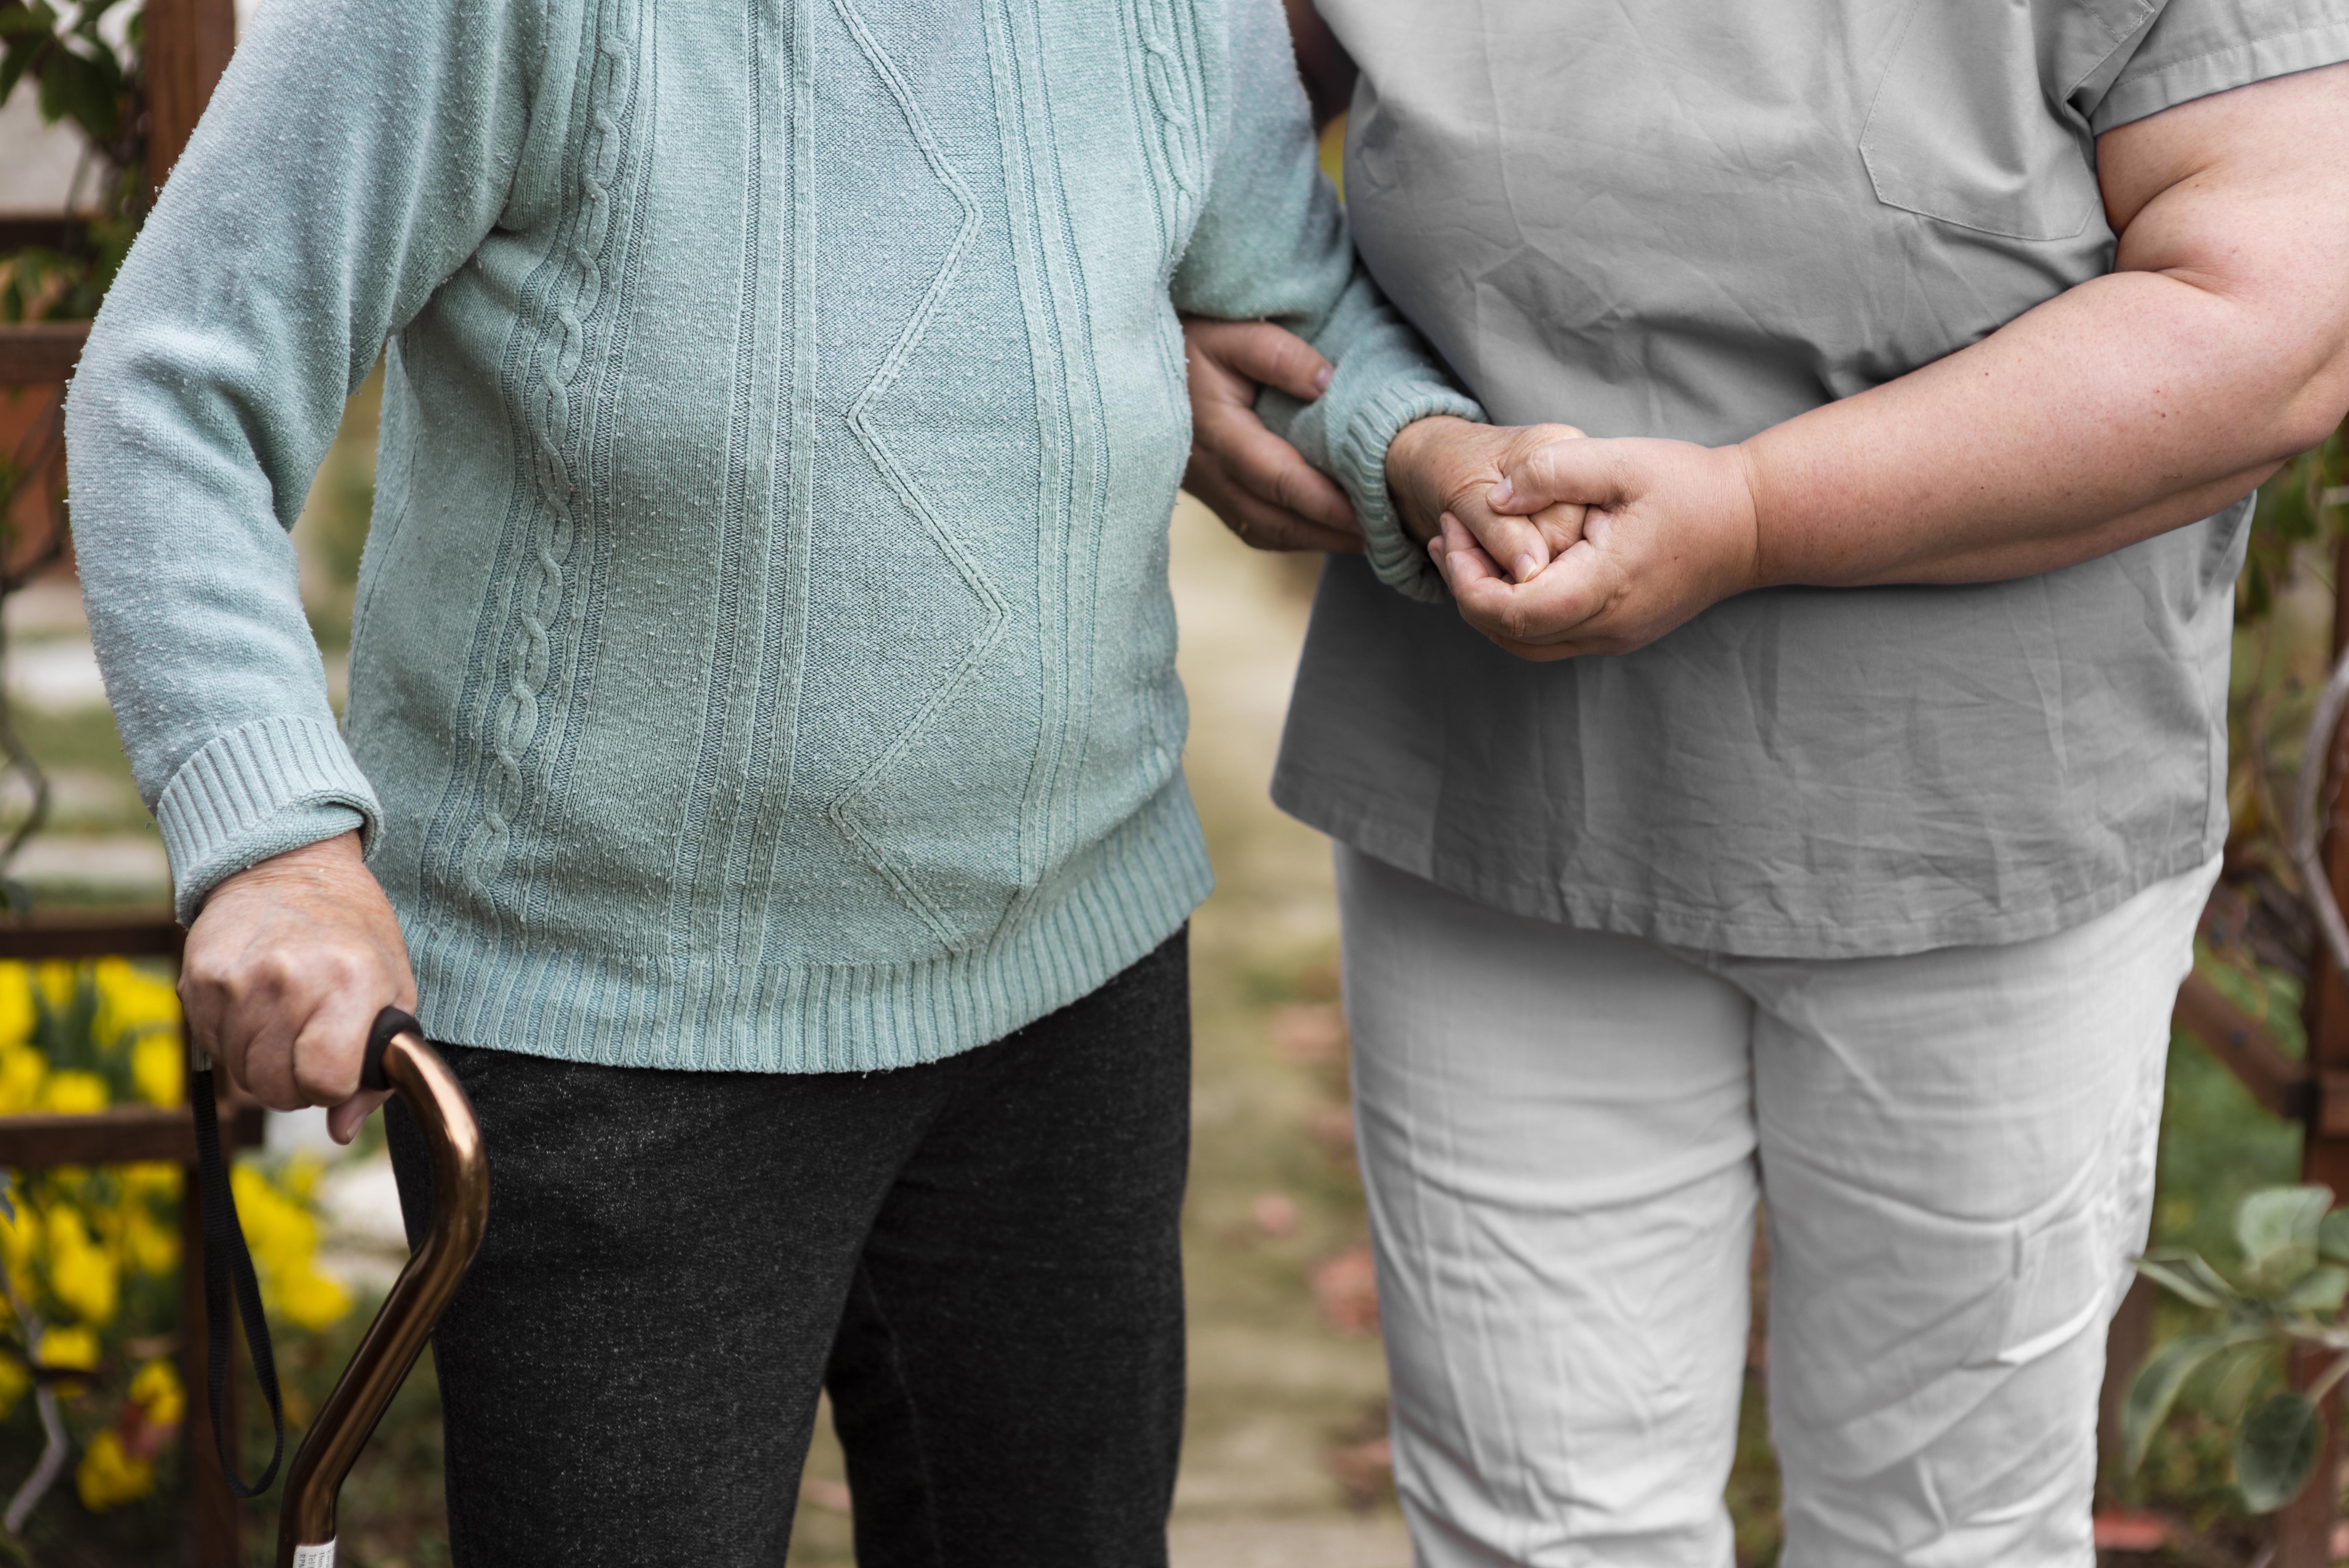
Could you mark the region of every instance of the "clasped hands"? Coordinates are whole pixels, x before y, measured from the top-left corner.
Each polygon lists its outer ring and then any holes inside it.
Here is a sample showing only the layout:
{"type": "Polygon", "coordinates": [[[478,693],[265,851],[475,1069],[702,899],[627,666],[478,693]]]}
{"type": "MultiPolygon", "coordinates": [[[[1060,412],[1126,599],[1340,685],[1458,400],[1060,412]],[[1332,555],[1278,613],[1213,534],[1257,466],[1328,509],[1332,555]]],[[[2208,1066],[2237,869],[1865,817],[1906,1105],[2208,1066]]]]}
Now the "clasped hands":
{"type": "MultiPolygon", "coordinates": [[[[1466,622],[1506,651],[1533,660],[1629,653],[1653,641],[1711,604],[1764,583],[1755,478],[1748,449],[1653,439],[1592,439],[1568,426],[1491,427],[1442,416],[1415,421],[1395,438],[1385,460],[1389,489],[1404,528],[1428,549],[1466,622]]],[[[1188,323],[1195,437],[1186,484],[1247,541],[1264,548],[1360,551],[1361,540],[1341,491],[1255,418],[1257,385],[1267,382],[1309,401],[1328,385],[1328,365],[1301,340],[1268,323],[1188,323]]]]}

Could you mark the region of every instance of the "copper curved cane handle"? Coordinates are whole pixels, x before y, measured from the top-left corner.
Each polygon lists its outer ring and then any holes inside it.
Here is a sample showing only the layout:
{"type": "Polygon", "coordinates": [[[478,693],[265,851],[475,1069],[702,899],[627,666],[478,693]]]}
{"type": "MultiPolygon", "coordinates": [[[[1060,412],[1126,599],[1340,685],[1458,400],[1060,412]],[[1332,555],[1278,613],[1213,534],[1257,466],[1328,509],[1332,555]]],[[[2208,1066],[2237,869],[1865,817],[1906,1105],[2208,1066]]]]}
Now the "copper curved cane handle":
{"type": "Polygon", "coordinates": [[[432,1166],[432,1212],[429,1232],[393,1284],[386,1301],[307,1434],[288,1471],[281,1513],[277,1562],[280,1568],[330,1568],[335,1560],[338,1489],[414,1362],[480,1248],[487,1220],[489,1190],[485,1150],[469,1099],[451,1069],[419,1035],[407,1031],[392,1036],[364,1077],[368,1087],[395,1089],[422,1130],[432,1166]]]}

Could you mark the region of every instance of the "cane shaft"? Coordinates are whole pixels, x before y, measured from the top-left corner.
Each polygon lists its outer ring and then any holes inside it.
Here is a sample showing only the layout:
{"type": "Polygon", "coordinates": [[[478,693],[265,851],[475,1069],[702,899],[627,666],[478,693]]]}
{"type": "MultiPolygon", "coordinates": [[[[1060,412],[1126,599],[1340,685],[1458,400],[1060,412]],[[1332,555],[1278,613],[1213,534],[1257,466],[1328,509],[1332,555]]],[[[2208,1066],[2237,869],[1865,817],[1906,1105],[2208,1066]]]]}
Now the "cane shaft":
{"type": "Polygon", "coordinates": [[[339,1488],[419,1355],[481,1245],[488,1212],[487,1163],[480,1132],[464,1090],[446,1063],[415,1034],[396,1035],[382,1054],[382,1074],[416,1119],[430,1154],[433,1211],[426,1238],[410,1258],[297,1452],[287,1477],[280,1522],[278,1568],[304,1568],[332,1563],[339,1488]]]}

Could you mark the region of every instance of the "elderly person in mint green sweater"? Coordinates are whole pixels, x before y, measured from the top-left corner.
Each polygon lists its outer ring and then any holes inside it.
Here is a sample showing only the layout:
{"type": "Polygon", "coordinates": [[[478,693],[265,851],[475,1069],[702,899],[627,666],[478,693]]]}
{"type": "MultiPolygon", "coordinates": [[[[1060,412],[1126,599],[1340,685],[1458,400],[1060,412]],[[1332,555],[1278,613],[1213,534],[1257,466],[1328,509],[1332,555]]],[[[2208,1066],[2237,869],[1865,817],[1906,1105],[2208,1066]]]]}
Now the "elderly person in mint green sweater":
{"type": "MultiPolygon", "coordinates": [[[[96,325],[69,410],[76,529],[94,634],[129,758],[165,836],[190,944],[183,989],[194,1037],[268,1105],[329,1104],[338,1137],[364,1117],[357,1054],[378,1008],[407,1006],[446,1047],[483,1120],[495,1179],[486,1251],[440,1331],[452,1546],[460,1563],[781,1563],[820,1387],[829,1387],[849,1460],[863,1564],[1122,1564],[1161,1563],[1181,1416],[1183,1347],[1177,1230],[1188,1097],[1184,927],[1209,877],[1185,783],[1165,530],[1189,432],[1178,310],[1289,323],[1335,364],[1310,434],[1366,514],[1382,511],[1390,438],[1426,414],[1475,416],[1356,272],[1314,145],[1276,0],[1059,0],[946,8],[887,0],[653,6],[639,0],[319,0],[263,10],[96,325]],[[376,512],[358,590],[348,714],[336,727],[285,536],[350,391],[382,353],[388,363],[376,512]]],[[[411,1215],[425,1191],[415,1133],[394,1117],[393,1147],[411,1215]]]]}

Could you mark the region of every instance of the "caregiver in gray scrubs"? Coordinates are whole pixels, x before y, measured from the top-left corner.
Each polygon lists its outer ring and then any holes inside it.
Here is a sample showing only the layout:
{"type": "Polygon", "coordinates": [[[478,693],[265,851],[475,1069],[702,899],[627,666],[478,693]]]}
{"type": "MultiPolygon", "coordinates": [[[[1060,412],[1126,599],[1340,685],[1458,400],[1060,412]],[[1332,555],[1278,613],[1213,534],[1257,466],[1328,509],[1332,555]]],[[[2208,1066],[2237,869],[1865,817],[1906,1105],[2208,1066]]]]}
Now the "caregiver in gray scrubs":
{"type": "MultiPolygon", "coordinates": [[[[1396,1479],[1423,1564],[1728,1564],[1723,1484],[1734,1448],[1756,1199],[1771,1223],[1770,1417],[1785,1474],[1788,1564],[2087,1565],[2104,1326],[2146,1237],[2168,1013],[2222,842],[2230,602],[2254,486],[2349,408],[2349,7],[2343,0],[1326,0],[1299,39],[1326,92],[1353,63],[1345,196],[1364,263],[1499,426],[1414,424],[1382,455],[1388,497],[1356,509],[1255,418],[1257,382],[1310,394],[1318,362],[1276,325],[1192,325],[1196,439],[1188,482],[1254,543],[1343,549],[1322,576],[1274,794],[1337,841],[1359,1122],[1392,1376],[1396,1479]]],[[[1361,455],[1324,450],[1310,413],[1274,397],[1266,415],[1362,497],[1361,455]]]]}

